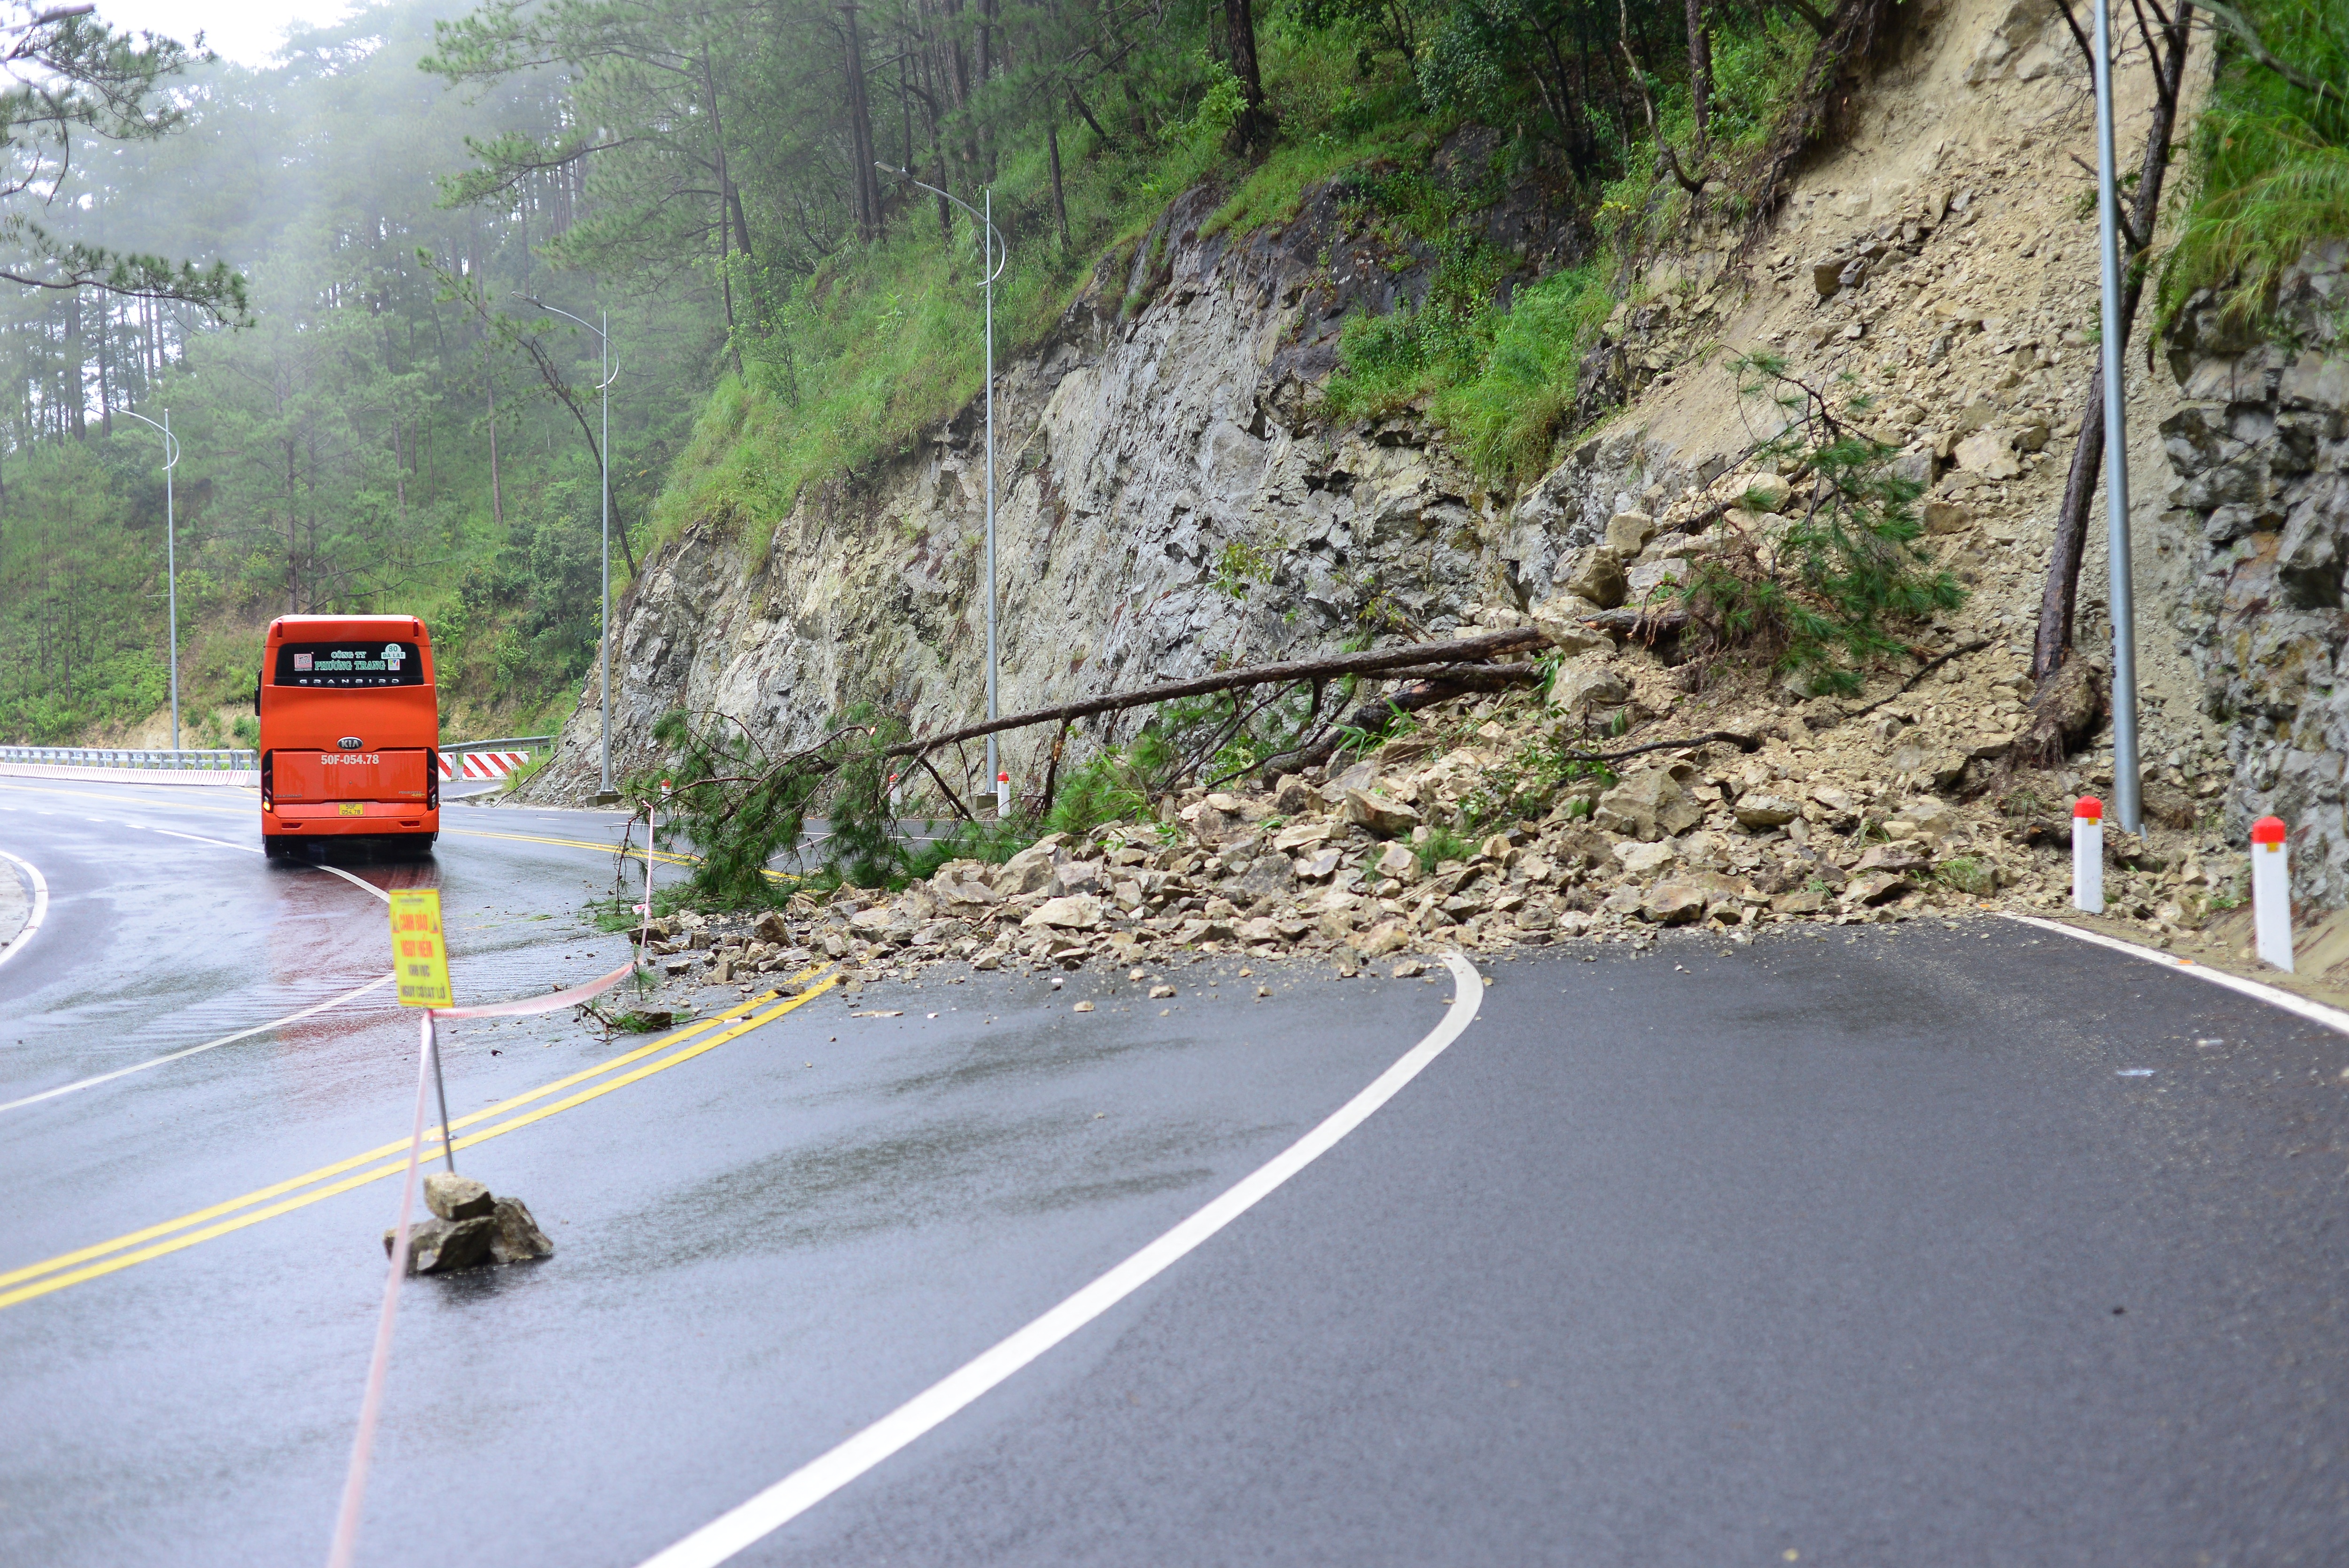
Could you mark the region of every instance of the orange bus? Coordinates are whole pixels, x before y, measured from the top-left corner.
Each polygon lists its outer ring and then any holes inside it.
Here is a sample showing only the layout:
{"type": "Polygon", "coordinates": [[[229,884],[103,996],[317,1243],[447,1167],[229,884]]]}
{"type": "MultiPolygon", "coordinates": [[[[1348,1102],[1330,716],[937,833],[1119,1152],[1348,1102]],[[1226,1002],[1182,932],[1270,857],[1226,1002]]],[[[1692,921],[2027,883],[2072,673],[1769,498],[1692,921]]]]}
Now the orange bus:
{"type": "Polygon", "coordinates": [[[440,802],[437,689],[429,634],[419,618],[400,615],[298,616],[279,617],[268,629],[255,695],[260,727],[260,793],[264,849],[272,856],[286,853],[305,840],[326,838],[388,840],[419,851],[437,840],[440,802]]]}

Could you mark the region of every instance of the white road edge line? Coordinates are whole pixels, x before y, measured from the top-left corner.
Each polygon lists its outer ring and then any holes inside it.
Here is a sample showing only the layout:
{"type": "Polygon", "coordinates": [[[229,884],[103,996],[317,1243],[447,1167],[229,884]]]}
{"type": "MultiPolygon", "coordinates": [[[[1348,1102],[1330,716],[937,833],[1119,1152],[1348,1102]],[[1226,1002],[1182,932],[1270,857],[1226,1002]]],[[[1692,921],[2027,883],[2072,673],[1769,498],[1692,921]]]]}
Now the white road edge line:
{"type": "Polygon", "coordinates": [[[314,868],[325,871],[340,877],[364,891],[367,892],[388,904],[390,901],[388,892],[382,890],[347,872],[329,864],[318,863],[314,868]]]}
{"type": "Polygon", "coordinates": [[[2001,911],[2002,917],[2126,954],[2179,971],[2269,1004],[2315,1023],[2349,1034],[2349,1012],[2310,1000],[2273,986],[2179,958],[2158,950],[2051,920],[2001,911]]]}
{"type": "MultiPolygon", "coordinates": [[[[348,1001],[389,983],[395,976],[388,973],[351,991],[277,1019],[172,1053],[11,1101],[0,1103],[0,1113],[41,1102],[178,1060],[283,1026],[348,1001]]],[[[32,920],[0,954],[0,964],[14,956],[41,923],[47,906],[47,884],[36,868],[18,857],[0,850],[0,857],[24,868],[33,880],[35,893],[32,920]]],[[[148,829],[160,834],[240,851],[262,853],[260,849],[167,830],[148,829]]],[[[388,893],[331,864],[315,868],[330,872],[388,903],[388,893]]]]}
{"type": "Polygon", "coordinates": [[[1464,957],[1454,953],[1443,958],[1455,979],[1455,998],[1436,1028],[1348,1102],[1285,1150],[1133,1255],[976,1358],[820,1457],[644,1563],[640,1568],[709,1568],[737,1554],[923,1437],[1124,1299],[1285,1183],[1364,1122],[1456,1040],[1476,1016],[1484,989],[1483,977],[1464,957]]]}
{"type": "Polygon", "coordinates": [[[0,858],[23,870],[30,880],[32,890],[31,914],[26,923],[0,951],[0,964],[4,964],[22,952],[44,923],[49,903],[48,888],[43,874],[32,862],[5,851],[0,851],[0,858]]]}
{"type": "MultiPolygon", "coordinates": [[[[263,854],[264,851],[254,846],[234,843],[171,830],[148,829],[157,833],[209,845],[245,852],[263,854]]],[[[320,863],[313,867],[338,876],[388,903],[388,893],[346,871],[331,865],[320,863]]],[[[0,1109],[8,1109],[0,1105],[0,1109]]]]}
{"type": "Polygon", "coordinates": [[[261,853],[264,852],[254,846],[243,845],[171,830],[148,827],[145,830],[203,844],[245,852],[261,853]]]}
{"type": "Polygon", "coordinates": [[[1,1104],[1,1113],[93,1087],[132,1074],[181,1059],[295,1022],[348,1001],[391,982],[395,975],[388,973],[352,990],[272,1021],[151,1059],[1,1104]]]}

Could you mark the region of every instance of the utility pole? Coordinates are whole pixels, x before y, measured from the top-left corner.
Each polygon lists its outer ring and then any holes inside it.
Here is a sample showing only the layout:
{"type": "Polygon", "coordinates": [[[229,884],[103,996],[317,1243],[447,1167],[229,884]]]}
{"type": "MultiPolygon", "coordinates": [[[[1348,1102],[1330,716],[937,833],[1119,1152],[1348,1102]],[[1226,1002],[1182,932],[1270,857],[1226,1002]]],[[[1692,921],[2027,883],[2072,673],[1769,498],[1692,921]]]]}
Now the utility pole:
{"type": "Polygon", "coordinates": [[[126,408],[119,411],[152,426],[161,432],[166,455],[167,542],[168,628],[172,751],[181,750],[181,707],[176,618],[175,518],[172,471],[179,459],[179,443],[170,430],[168,407],[162,411],[164,418],[160,423],[126,408]]]}
{"type": "MultiPolygon", "coordinates": [[[[912,177],[906,169],[892,170],[877,161],[875,167],[956,205],[979,223],[983,248],[982,284],[985,300],[985,358],[986,484],[984,562],[986,617],[986,717],[989,722],[999,717],[998,676],[999,661],[996,548],[996,483],[992,304],[992,287],[1008,263],[1008,246],[991,220],[991,186],[984,192],[985,211],[977,210],[947,191],[912,177]]],[[[996,735],[987,737],[987,772],[991,784],[1001,777],[996,735]]]]}
{"type": "Polygon", "coordinates": [[[612,708],[609,563],[610,543],[608,388],[617,375],[611,363],[607,312],[600,312],[602,327],[530,296],[516,294],[539,308],[564,316],[597,334],[600,346],[601,440],[599,453],[602,521],[601,587],[599,601],[599,649],[602,722],[599,803],[608,803],[617,798],[613,783],[611,759],[612,708]]]}
{"type": "Polygon", "coordinates": [[[2115,808],[2122,828],[2132,834],[2142,830],[2134,645],[2134,614],[2123,358],[2122,297],[2111,65],[2109,0],[2095,0],[2095,84],[2098,150],[2099,231],[2102,295],[2101,324],[2110,594],[2114,660],[2112,681],[2115,808]]]}

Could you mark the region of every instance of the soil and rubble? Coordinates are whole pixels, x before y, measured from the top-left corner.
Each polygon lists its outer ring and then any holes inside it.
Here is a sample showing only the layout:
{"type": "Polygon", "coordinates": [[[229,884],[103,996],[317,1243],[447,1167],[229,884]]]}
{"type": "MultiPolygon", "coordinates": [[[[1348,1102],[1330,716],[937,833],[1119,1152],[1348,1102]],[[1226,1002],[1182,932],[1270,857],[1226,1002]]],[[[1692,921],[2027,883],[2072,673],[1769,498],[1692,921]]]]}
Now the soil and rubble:
{"type": "MultiPolygon", "coordinates": [[[[1594,679],[1451,704],[1366,756],[1250,788],[1164,798],[1155,817],[1042,838],[1000,864],[958,860],[904,891],[804,891],[756,917],[680,913],[652,923],[647,962],[683,983],[792,989],[811,966],[838,964],[853,984],[906,978],[936,965],[968,971],[1156,967],[1195,957],[1311,958],[1346,975],[1452,949],[1490,954],[1576,941],[1645,942],[1665,927],[1697,927],[1741,943],[1775,925],[1880,923],[1997,909],[2056,913],[2069,903],[2069,814],[2059,775],[1997,772],[1996,761],[2024,718],[2019,684],[1955,660],[1905,696],[1804,699],[1748,681],[1691,696],[1655,649],[1599,638],[1570,667],[1613,682],[1610,708],[1593,712],[1594,679]],[[1717,729],[1744,738],[1653,751],[1547,790],[1537,815],[1499,821],[1470,841],[1456,835],[1495,800],[1522,800],[1547,757],[1619,727],[1626,744],[1717,729]],[[1966,738],[1928,746],[1923,734],[1966,738]]],[[[2240,855],[2189,826],[2109,836],[2109,904],[2146,941],[2185,944],[2212,913],[2239,903],[2240,855]]],[[[2156,795],[2173,820],[2192,823],[2191,802],[2156,795]]]]}

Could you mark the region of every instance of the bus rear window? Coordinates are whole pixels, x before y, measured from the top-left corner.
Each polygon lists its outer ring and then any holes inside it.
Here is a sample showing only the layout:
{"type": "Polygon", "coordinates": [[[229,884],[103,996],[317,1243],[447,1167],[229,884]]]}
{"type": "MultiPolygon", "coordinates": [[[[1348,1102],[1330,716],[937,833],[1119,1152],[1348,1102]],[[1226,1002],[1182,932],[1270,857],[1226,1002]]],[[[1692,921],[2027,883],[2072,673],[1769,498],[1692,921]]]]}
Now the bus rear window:
{"type": "Polygon", "coordinates": [[[272,684],[279,686],[347,687],[423,686],[423,661],[416,643],[397,641],[379,644],[369,642],[281,644],[272,684]]]}

